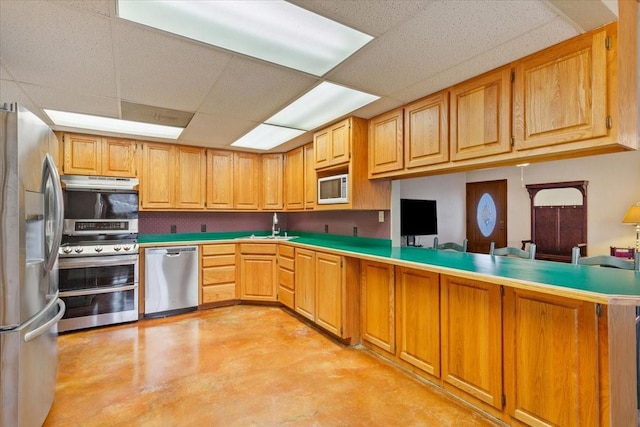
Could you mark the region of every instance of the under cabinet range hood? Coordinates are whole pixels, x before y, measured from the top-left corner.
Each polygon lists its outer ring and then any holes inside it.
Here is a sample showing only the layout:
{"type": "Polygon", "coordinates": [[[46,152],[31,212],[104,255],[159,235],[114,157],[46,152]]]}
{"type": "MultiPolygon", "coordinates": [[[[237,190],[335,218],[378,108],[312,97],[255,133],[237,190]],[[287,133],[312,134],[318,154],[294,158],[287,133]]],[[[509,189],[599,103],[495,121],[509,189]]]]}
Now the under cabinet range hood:
{"type": "Polygon", "coordinates": [[[67,190],[103,191],[137,191],[139,183],[138,178],[126,178],[114,177],[92,176],[69,175],[61,177],[61,179],[63,188],[67,190]]]}

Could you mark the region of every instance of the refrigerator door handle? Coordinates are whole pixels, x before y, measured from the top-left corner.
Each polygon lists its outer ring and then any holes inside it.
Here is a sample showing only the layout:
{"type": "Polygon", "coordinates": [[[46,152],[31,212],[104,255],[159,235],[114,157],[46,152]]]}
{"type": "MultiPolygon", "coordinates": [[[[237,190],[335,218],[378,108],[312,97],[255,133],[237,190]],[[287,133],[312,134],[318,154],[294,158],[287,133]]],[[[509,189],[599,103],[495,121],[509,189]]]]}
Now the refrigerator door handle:
{"type": "MultiPolygon", "coordinates": [[[[57,298],[54,302],[58,304],[59,310],[57,315],[42,325],[32,331],[28,332],[24,335],[24,343],[28,342],[36,338],[44,333],[48,330],[54,325],[65,315],[66,307],[64,303],[61,299],[57,298]]],[[[42,311],[48,311],[47,309],[42,311]]]]}
{"type": "MultiPolygon", "coordinates": [[[[53,226],[53,236],[51,240],[51,248],[45,247],[45,252],[47,255],[46,267],[47,271],[52,271],[58,258],[58,253],[62,236],[64,221],[64,206],[62,190],[60,179],[54,160],[50,154],[46,154],[43,164],[42,173],[41,193],[46,196],[47,184],[50,179],[53,192],[53,213],[54,217],[52,218],[53,226]]],[[[47,239],[45,237],[45,245],[48,245],[47,239]]],[[[45,207],[45,213],[47,208],[45,207]]]]}

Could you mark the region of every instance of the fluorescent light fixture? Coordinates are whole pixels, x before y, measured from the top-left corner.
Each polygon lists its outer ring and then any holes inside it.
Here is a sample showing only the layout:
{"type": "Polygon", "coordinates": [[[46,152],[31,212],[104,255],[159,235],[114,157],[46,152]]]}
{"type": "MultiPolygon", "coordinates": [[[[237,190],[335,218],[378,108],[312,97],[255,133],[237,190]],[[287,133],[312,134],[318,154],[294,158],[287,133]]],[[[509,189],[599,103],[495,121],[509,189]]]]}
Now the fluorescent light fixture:
{"type": "Polygon", "coordinates": [[[206,1],[202,0],[118,0],[118,14],[122,18],[253,57],[319,76],[323,75],[369,42],[373,37],[311,12],[282,0],[263,1],[229,0],[206,1]]]}
{"type": "Polygon", "coordinates": [[[378,99],[377,96],[351,89],[328,82],[323,82],[267,120],[266,123],[276,125],[308,130],[312,130],[339,117],[349,113],[378,99]]]}
{"type": "Polygon", "coordinates": [[[232,146],[264,150],[268,150],[298,136],[304,133],[304,130],[295,129],[265,124],[261,124],[238,140],[231,144],[232,146]]]}
{"type": "Polygon", "coordinates": [[[45,109],[45,112],[57,126],[63,126],[90,130],[111,132],[143,136],[172,139],[177,139],[185,128],[152,124],[97,116],[45,109]]]}

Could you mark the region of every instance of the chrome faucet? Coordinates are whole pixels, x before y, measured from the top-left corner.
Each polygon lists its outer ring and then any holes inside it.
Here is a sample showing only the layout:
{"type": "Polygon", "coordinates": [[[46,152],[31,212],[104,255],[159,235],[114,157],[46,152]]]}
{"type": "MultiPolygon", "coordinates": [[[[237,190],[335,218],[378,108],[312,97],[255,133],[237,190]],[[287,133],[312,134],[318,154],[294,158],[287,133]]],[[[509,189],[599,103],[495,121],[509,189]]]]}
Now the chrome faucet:
{"type": "Polygon", "coordinates": [[[280,229],[278,226],[277,228],[278,222],[277,212],[276,214],[275,211],[273,215],[272,230],[272,237],[274,237],[280,233],[280,229]]]}

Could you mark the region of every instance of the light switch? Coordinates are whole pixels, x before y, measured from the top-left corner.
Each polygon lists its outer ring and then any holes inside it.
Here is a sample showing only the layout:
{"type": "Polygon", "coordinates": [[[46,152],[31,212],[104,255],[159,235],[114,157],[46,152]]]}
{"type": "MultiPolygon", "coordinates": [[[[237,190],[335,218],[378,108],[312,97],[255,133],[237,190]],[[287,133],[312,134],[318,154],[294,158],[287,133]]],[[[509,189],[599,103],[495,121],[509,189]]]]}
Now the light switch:
{"type": "Polygon", "coordinates": [[[383,221],[384,223],[384,211],[379,211],[379,214],[378,221],[382,223],[383,221]]]}

